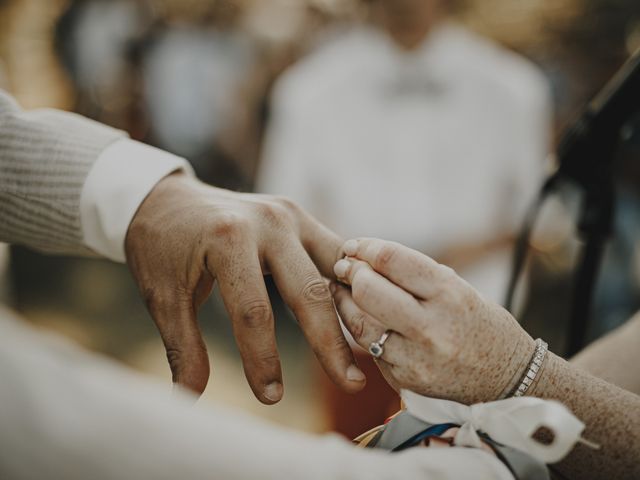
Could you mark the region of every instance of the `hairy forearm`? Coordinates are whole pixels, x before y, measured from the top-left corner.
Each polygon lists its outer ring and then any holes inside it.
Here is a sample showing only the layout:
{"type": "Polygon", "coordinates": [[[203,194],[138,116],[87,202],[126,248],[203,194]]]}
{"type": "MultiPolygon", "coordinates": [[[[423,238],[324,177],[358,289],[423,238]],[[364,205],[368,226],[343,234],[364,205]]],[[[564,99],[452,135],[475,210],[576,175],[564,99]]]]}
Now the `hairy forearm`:
{"type": "Polygon", "coordinates": [[[561,473],[571,479],[591,479],[610,478],[623,479],[640,478],[640,397],[592,375],[549,352],[548,358],[538,376],[538,381],[530,388],[530,394],[542,398],[556,399],[563,402],[579,418],[587,425],[583,437],[600,445],[599,449],[595,450],[579,443],[567,458],[556,466],[561,473]]]}

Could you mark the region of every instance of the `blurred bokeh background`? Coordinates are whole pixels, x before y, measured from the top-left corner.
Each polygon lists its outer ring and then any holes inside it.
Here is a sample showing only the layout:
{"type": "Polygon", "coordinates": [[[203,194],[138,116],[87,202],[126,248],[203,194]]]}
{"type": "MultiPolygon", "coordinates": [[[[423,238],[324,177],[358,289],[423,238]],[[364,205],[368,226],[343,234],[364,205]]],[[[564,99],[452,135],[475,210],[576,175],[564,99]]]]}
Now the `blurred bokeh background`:
{"type": "MultiPolygon", "coordinates": [[[[524,211],[545,172],[558,135],[640,43],[640,4],[635,0],[155,0],[0,0],[0,87],[12,93],[25,108],[51,107],[74,111],[128,132],[131,137],[188,158],[203,181],[235,190],[279,192],[291,196],[342,235],[377,235],[404,242],[452,265],[489,296],[500,302],[506,275],[509,248],[524,211]]],[[[61,332],[88,348],[170,382],[163,347],[125,266],[97,260],[48,257],[14,246],[0,255],[3,270],[0,295],[34,324],[61,332]]],[[[376,402],[377,389],[354,401],[341,398],[327,384],[295,323],[272,287],[285,380],[285,397],[278,406],[264,407],[255,400],[245,382],[228,319],[217,296],[199,314],[212,357],[213,376],[202,401],[230,404],[287,425],[311,431],[338,429],[350,435],[349,417],[376,402]]],[[[544,210],[519,308],[521,321],[534,336],[544,336],[555,351],[562,352],[570,292],[570,277],[577,245],[573,227],[575,192],[567,191],[544,210]]],[[[618,217],[599,286],[590,336],[595,337],[619,324],[640,306],[640,171],[636,165],[640,144],[632,134],[620,155],[618,217]]],[[[375,407],[363,424],[381,422],[392,404],[375,407]]]]}

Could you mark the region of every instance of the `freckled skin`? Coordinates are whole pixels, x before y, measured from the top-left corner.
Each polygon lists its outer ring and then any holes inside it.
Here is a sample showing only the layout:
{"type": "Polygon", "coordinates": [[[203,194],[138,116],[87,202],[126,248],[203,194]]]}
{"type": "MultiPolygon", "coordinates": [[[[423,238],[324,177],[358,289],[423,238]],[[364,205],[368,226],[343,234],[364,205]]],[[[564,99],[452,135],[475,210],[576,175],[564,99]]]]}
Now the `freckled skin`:
{"type": "MultiPolygon", "coordinates": [[[[522,379],[535,349],[535,342],[506,310],[486,300],[450,269],[415,251],[395,243],[374,239],[358,239],[355,247],[353,239],[344,246],[348,264],[336,269],[339,279],[352,287],[334,286],[334,300],[346,328],[357,326],[354,337],[365,349],[387,329],[394,330],[384,346],[384,352],[378,364],[385,377],[396,390],[406,388],[427,396],[449,399],[467,404],[498,399],[514,390],[522,379]],[[367,296],[357,298],[350,293],[356,289],[369,291],[367,296]]],[[[594,450],[578,444],[567,457],[553,468],[572,479],[640,479],[640,397],[577,368],[550,352],[526,395],[559,400],[567,405],[586,425],[584,437],[601,445],[600,449],[594,450]]],[[[639,314],[627,329],[624,341],[634,345],[634,355],[628,354],[622,358],[635,360],[628,365],[618,364],[616,369],[631,368],[638,374],[640,359],[640,318],[639,314]],[[629,335],[635,335],[635,342],[628,342],[629,335]]],[[[622,379],[631,385],[628,376],[612,373],[612,377],[622,379]]],[[[586,357],[582,362],[586,365],[600,363],[586,357]]],[[[612,358],[617,352],[608,350],[607,357],[612,358]]]]}
{"type": "MultiPolygon", "coordinates": [[[[534,340],[524,332],[510,314],[497,305],[486,302],[463,280],[447,269],[433,274],[433,281],[441,284],[428,299],[414,299],[417,303],[405,307],[395,306],[394,313],[407,316],[407,312],[415,312],[410,330],[388,322],[386,326],[395,331],[388,341],[385,350],[394,356],[383,355],[379,362],[382,370],[393,384],[399,384],[418,393],[433,397],[450,399],[467,404],[498,399],[519,377],[529,361],[535,348],[534,340]]],[[[359,304],[367,314],[380,317],[386,306],[384,295],[376,291],[369,303],[359,304]]],[[[363,334],[362,330],[367,328],[366,322],[361,321],[353,325],[356,329],[354,337],[367,338],[363,346],[368,347],[368,340],[378,338],[385,328],[379,327],[379,334],[363,334]]],[[[362,261],[353,259],[349,274],[355,278],[352,288],[356,288],[359,279],[368,277],[354,275],[357,268],[372,268],[362,261]]],[[[345,289],[338,295],[349,295],[345,289]]]]}

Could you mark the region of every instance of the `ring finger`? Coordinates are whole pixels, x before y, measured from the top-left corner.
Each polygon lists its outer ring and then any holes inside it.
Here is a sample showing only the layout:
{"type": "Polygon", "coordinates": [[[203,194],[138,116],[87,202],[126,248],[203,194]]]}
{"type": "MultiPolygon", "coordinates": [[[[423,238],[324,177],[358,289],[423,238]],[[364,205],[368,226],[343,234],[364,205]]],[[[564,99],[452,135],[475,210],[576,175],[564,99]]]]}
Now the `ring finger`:
{"type": "MultiPolygon", "coordinates": [[[[374,318],[359,308],[351,297],[351,292],[346,287],[339,285],[335,285],[334,298],[336,308],[344,324],[351,334],[356,342],[363,348],[368,351],[371,344],[380,340],[383,335],[388,329],[374,318]]],[[[402,360],[402,345],[404,338],[400,333],[390,330],[390,334],[384,343],[383,348],[383,353],[376,359],[383,360],[390,364],[396,364],[402,360]]]]}

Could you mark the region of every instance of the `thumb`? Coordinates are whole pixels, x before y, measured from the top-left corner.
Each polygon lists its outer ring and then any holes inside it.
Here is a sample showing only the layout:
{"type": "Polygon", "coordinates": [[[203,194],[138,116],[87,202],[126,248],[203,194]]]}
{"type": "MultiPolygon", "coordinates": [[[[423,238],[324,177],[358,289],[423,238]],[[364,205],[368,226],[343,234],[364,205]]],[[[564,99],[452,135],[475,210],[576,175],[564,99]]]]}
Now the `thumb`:
{"type": "Polygon", "coordinates": [[[193,299],[185,294],[178,294],[174,293],[166,295],[146,295],[148,309],[158,329],[165,347],[167,357],[172,374],[173,382],[198,394],[202,394],[208,382],[210,371],[209,361],[206,347],[197,320],[196,310],[193,304],[193,299]]]}

